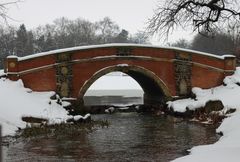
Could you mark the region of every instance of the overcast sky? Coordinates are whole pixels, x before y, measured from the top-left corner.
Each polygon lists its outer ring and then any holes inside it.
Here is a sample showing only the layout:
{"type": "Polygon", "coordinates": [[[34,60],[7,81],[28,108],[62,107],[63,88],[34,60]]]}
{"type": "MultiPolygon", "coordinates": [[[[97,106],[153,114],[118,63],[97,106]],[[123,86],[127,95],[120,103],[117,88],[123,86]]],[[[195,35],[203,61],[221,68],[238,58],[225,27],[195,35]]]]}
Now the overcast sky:
{"type": "MultiPolygon", "coordinates": [[[[17,4],[19,5],[8,6],[9,10],[8,11],[10,16],[18,21],[10,21],[9,24],[19,25],[23,23],[29,28],[27,29],[32,28],[49,23],[52,23],[54,19],[62,17],[66,17],[70,19],[75,19],[80,17],[93,22],[98,21],[103,18],[107,16],[117,23],[120,27],[127,30],[132,34],[136,33],[139,30],[143,30],[146,25],[147,20],[153,15],[153,11],[157,4],[158,0],[22,0],[23,2],[17,4]]],[[[174,33],[174,34],[170,36],[169,41],[173,41],[182,38],[190,39],[191,35],[186,32],[181,32],[174,33]]],[[[154,44],[160,44],[155,40],[151,42],[154,44]]]]}

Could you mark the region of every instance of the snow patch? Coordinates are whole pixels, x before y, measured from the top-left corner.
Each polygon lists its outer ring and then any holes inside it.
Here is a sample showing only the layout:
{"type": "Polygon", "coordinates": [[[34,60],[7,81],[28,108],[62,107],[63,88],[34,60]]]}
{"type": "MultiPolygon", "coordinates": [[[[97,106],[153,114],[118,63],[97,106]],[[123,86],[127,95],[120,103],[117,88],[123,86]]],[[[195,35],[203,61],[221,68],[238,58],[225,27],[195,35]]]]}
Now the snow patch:
{"type": "Polygon", "coordinates": [[[60,123],[65,121],[68,117],[68,112],[60,105],[56,103],[57,102],[49,98],[55,94],[55,92],[35,92],[23,86],[23,82],[21,80],[13,81],[3,78],[0,81],[0,105],[1,103],[0,110],[0,124],[2,125],[3,135],[14,135],[15,131],[19,128],[25,128],[26,125],[27,124],[20,119],[24,116],[30,116],[38,118],[43,118],[48,120],[50,124],[60,123]]]}
{"type": "Polygon", "coordinates": [[[91,116],[89,113],[87,114],[82,118],[85,120],[91,116]]]}
{"type": "Polygon", "coordinates": [[[79,121],[77,120],[83,119],[83,116],[79,115],[77,115],[73,117],[74,121],[79,121]]]}
{"type": "Polygon", "coordinates": [[[18,56],[14,55],[11,55],[7,56],[7,58],[18,58],[18,56]]]}
{"type": "Polygon", "coordinates": [[[110,107],[106,109],[105,108],[105,113],[112,113],[116,110],[115,109],[114,107],[110,107]]]}
{"type": "Polygon", "coordinates": [[[81,115],[69,116],[66,121],[72,121],[72,120],[76,122],[77,122],[82,119],[85,120],[89,118],[90,117],[92,116],[88,113],[89,114],[87,114],[84,116],[81,115]]]}
{"type": "Polygon", "coordinates": [[[118,64],[117,66],[122,67],[126,67],[130,65],[126,64],[118,64]]]}

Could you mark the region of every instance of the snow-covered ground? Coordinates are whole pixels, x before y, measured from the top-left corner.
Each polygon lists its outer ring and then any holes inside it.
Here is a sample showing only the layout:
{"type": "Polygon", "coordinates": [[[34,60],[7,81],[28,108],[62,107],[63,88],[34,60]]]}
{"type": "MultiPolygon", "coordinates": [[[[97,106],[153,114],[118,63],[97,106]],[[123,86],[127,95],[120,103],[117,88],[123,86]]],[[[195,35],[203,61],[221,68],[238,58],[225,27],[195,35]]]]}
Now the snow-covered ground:
{"type": "Polygon", "coordinates": [[[186,107],[191,109],[195,109],[200,106],[204,106],[207,101],[212,100],[218,99],[222,101],[225,109],[231,108],[235,108],[236,112],[230,115],[225,119],[224,119],[222,123],[217,130],[217,132],[222,132],[223,134],[219,141],[214,144],[193,147],[190,151],[191,151],[190,155],[176,159],[174,162],[214,162],[212,161],[219,162],[240,162],[240,84],[239,86],[240,80],[240,67],[238,67],[234,75],[225,78],[224,82],[226,86],[221,86],[210,89],[205,90],[198,88],[193,88],[193,92],[198,96],[196,101],[189,99],[180,100],[168,103],[169,107],[173,107],[175,111],[182,112],[186,111],[186,107]]]}
{"type": "Polygon", "coordinates": [[[24,128],[27,124],[21,120],[21,116],[29,116],[47,118],[50,123],[54,123],[64,121],[68,118],[67,111],[61,106],[57,104],[55,100],[50,100],[50,98],[55,92],[32,92],[30,89],[24,88],[23,84],[21,80],[17,81],[11,81],[7,79],[2,78],[0,81],[0,123],[2,126],[2,135],[13,135],[18,128],[24,128]]]}

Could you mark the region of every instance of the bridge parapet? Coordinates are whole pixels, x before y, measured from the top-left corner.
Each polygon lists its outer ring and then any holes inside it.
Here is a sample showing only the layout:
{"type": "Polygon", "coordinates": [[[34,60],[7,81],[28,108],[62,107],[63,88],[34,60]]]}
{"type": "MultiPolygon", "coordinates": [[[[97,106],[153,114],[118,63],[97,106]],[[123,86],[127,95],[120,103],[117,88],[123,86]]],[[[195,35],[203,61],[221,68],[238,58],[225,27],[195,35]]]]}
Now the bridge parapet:
{"type": "MultiPolygon", "coordinates": [[[[176,57],[176,53],[182,57],[191,56],[191,61],[194,63],[207,65],[222,69],[231,70],[235,69],[235,57],[231,55],[222,56],[218,56],[201,52],[176,48],[171,48],[142,45],[127,45],[123,46],[111,45],[107,46],[105,45],[91,46],[87,49],[86,47],[78,48],[70,48],[62,50],[56,50],[32,55],[23,57],[11,56],[7,57],[7,62],[18,62],[19,68],[11,68],[6,71],[12,72],[17,70],[21,71],[28,70],[32,68],[42,67],[46,65],[55,64],[57,61],[58,56],[63,54],[72,56],[71,61],[82,59],[89,59],[105,57],[138,57],[140,56],[148,58],[164,59],[169,61],[173,61],[175,59],[179,59],[179,57],[176,57]],[[225,63],[221,60],[226,60],[225,63]]],[[[9,66],[5,67],[8,69],[9,66]]]]}
{"type": "MultiPolygon", "coordinates": [[[[113,44],[108,45],[103,45],[79,47],[51,51],[24,57],[11,56],[7,57],[5,70],[9,79],[15,80],[22,79],[26,87],[39,91],[45,91],[49,90],[58,92],[63,97],[78,97],[79,89],[96,73],[104,68],[116,66],[120,64],[127,64],[131,66],[141,67],[159,77],[169,90],[172,96],[185,96],[191,93],[192,86],[193,87],[211,88],[209,87],[220,85],[224,77],[233,73],[236,67],[236,58],[230,55],[222,56],[217,56],[201,52],[176,48],[170,48],[146,45],[120,44],[113,44]],[[211,78],[209,80],[205,78],[211,78]]],[[[146,78],[142,78],[141,82],[144,82],[146,78]]]]}

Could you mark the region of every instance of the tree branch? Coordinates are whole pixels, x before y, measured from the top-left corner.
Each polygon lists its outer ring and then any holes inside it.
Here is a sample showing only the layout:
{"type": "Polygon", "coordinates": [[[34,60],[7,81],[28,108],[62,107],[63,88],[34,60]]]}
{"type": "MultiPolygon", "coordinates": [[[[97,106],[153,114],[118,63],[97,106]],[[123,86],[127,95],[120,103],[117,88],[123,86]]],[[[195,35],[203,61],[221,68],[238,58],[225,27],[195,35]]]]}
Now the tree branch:
{"type": "Polygon", "coordinates": [[[3,3],[0,3],[0,18],[2,18],[6,24],[8,19],[12,19],[13,20],[12,18],[8,16],[8,10],[7,6],[19,3],[19,2],[23,2],[20,0],[16,0],[12,1],[3,3]]]}
{"type": "Polygon", "coordinates": [[[218,26],[217,23],[220,22],[229,21],[226,17],[233,19],[240,19],[240,14],[239,9],[239,5],[237,2],[233,3],[233,0],[231,0],[231,3],[227,3],[228,0],[210,0],[212,1],[204,0],[184,0],[168,1],[166,0],[163,7],[158,7],[153,16],[148,22],[147,31],[148,29],[149,34],[153,34],[158,33],[161,35],[165,34],[166,35],[180,25],[184,28],[184,27],[188,26],[192,26],[194,32],[196,29],[199,31],[203,30],[208,32],[212,32],[218,26]]]}

